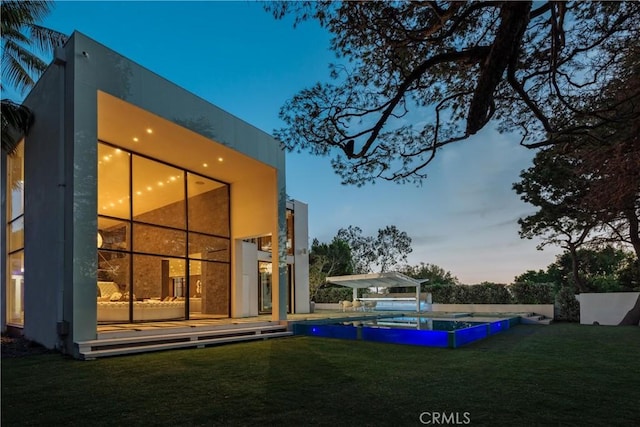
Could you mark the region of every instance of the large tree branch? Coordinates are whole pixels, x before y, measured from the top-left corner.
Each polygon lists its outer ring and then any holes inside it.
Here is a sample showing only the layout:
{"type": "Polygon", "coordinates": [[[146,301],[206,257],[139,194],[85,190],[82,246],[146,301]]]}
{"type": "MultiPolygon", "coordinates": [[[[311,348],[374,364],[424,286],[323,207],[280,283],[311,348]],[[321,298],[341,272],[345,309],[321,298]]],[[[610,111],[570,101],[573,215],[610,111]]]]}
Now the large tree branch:
{"type": "Polygon", "coordinates": [[[480,73],[474,94],[469,107],[467,118],[466,135],[472,135],[481,130],[491,117],[491,106],[493,101],[495,89],[500,82],[507,67],[514,57],[518,57],[519,47],[523,36],[529,22],[529,14],[532,2],[508,2],[503,4],[501,11],[501,21],[489,54],[480,68],[480,73]]]}
{"type": "Polygon", "coordinates": [[[370,135],[359,152],[353,154],[352,158],[359,158],[364,157],[371,146],[374,143],[383,127],[391,115],[394,109],[403,98],[411,86],[428,70],[432,67],[439,64],[449,62],[456,62],[464,60],[477,62],[484,58],[488,53],[490,48],[486,46],[477,46],[466,50],[447,52],[432,57],[423,62],[417,67],[413,71],[398,88],[396,94],[390,101],[377,122],[371,129],[370,135]]]}

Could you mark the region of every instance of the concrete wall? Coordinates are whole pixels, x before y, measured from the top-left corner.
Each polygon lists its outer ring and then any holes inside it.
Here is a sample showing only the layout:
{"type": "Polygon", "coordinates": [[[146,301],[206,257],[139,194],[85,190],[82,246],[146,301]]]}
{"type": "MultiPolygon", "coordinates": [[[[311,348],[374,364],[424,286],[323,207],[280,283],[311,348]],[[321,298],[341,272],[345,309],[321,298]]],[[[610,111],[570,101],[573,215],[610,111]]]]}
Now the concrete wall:
{"type": "Polygon", "coordinates": [[[299,201],[293,200],[294,220],[294,261],[295,313],[309,313],[310,309],[309,286],[309,249],[308,226],[308,205],[299,201]]]}
{"type": "Polygon", "coordinates": [[[258,279],[257,275],[258,257],[257,244],[238,240],[236,242],[236,251],[237,256],[235,266],[235,274],[239,279],[234,291],[232,310],[231,316],[235,318],[240,317],[258,316],[258,279]]]}
{"type": "MultiPolygon", "coordinates": [[[[59,348],[66,350],[63,337],[67,335],[63,302],[69,289],[65,289],[65,269],[71,262],[67,242],[70,236],[64,212],[72,212],[74,206],[71,196],[73,188],[70,176],[74,168],[69,163],[73,154],[66,142],[65,126],[70,120],[69,114],[73,111],[71,105],[65,102],[69,82],[63,65],[52,65],[23,102],[34,113],[34,124],[25,140],[25,277],[24,301],[25,317],[23,332],[26,338],[33,340],[49,348],[59,348]],[[58,336],[57,326],[60,321],[62,336],[58,336]]],[[[92,291],[95,299],[95,283],[92,291]]]]}
{"type": "Polygon", "coordinates": [[[611,293],[582,293],[576,296],[580,303],[580,323],[590,325],[596,322],[601,325],[618,325],[625,316],[629,310],[631,310],[640,296],[640,292],[615,292],[611,293]]]}
{"type": "Polygon", "coordinates": [[[554,304],[444,304],[432,303],[432,311],[437,312],[461,312],[484,313],[509,313],[532,312],[553,319],[554,317],[554,304]]]}

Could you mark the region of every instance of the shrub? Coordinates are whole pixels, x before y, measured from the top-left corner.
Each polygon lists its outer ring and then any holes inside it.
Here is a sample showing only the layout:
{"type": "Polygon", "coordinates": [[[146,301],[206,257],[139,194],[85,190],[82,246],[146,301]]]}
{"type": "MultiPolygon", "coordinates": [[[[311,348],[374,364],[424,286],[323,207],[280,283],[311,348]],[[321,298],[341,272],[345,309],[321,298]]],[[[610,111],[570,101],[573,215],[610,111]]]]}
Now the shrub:
{"type": "Polygon", "coordinates": [[[477,285],[429,285],[425,287],[425,291],[432,293],[432,299],[434,303],[451,304],[502,304],[511,302],[511,297],[506,286],[501,284],[485,282],[477,285]]]}
{"type": "Polygon", "coordinates": [[[459,285],[452,285],[434,284],[430,285],[423,286],[423,291],[427,292],[432,294],[432,301],[436,303],[449,304],[455,299],[454,295],[459,285]]]}
{"type": "Polygon", "coordinates": [[[553,293],[554,285],[550,283],[540,283],[519,282],[512,284],[509,288],[515,304],[553,304],[554,300],[553,293]]]}
{"type": "Polygon", "coordinates": [[[353,299],[353,291],[351,288],[341,287],[328,287],[326,288],[322,288],[317,290],[313,299],[317,303],[336,303],[340,301],[353,299]]]}
{"type": "Polygon", "coordinates": [[[564,320],[574,322],[579,322],[580,306],[578,301],[575,297],[573,287],[569,286],[563,286],[556,296],[560,311],[557,317],[560,320],[564,320]]]}
{"type": "Polygon", "coordinates": [[[489,282],[484,282],[477,285],[469,286],[469,303],[484,304],[508,304],[512,302],[511,296],[506,285],[489,282]]]}

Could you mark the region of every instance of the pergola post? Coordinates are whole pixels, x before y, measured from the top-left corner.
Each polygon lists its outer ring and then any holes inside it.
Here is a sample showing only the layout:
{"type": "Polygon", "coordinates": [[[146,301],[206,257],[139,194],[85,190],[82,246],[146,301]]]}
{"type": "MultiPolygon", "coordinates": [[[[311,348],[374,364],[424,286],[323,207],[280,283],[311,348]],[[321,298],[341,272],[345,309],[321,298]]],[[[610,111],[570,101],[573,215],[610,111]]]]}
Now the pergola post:
{"type": "Polygon", "coordinates": [[[416,305],[416,310],[419,314],[420,310],[420,285],[416,285],[416,301],[417,307],[416,305]]]}
{"type": "Polygon", "coordinates": [[[354,287],[353,290],[353,301],[356,301],[357,297],[357,289],[359,288],[354,287]]]}

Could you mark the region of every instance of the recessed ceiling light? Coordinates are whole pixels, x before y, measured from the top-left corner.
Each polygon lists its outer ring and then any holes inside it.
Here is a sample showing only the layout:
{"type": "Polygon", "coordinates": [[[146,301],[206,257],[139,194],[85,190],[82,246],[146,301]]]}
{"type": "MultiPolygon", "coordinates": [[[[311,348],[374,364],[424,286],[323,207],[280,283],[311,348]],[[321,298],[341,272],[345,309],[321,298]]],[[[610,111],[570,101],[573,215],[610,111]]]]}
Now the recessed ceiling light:
{"type": "Polygon", "coordinates": [[[218,157],[217,161],[218,160],[220,162],[222,162],[224,159],[222,157],[218,157]]]}
{"type": "Polygon", "coordinates": [[[147,189],[148,191],[152,191],[152,187],[150,186],[148,186],[147,189]]]}
{"type": "Polygon", "coordinates": [[[111,208],[112,207],[115,207],[115,204],[114,203],[110,203],[111,208]]]}
{"type": "Polygon", "coordinates": [[[176,181],[176,177],[175,176],[171,176],[170,179],[172,181],[176,181]]]}
{"type": "Polygon", "coordinates": [[[204,168],[208,167],[208,164],[207,163],[203,163],[203,167],[206,167],[204,168]]]}
{"type": "Polygon", "coordinates": [[[138,142],[140,140],[136,137],[134,137],[133,140],[134,142],[138,142]]]}
{"type": "Polygon", "coordinates": [[[147,128],[146,131],[148,134],[152,134],[153,132],[154,131],[150,128],[147,128]]]}
{"type": "Polygon", "coordinates": [[[163,182],[159,181],[158,184],[158,186],[162,186],[165,184],[163,182]]]}
{"type": "Polygon", "coordinates": [[[137,191],[136,194],[138,195],[142,195],[142,191],[137,191]]]}
{"type": "Polygon", "coordinates": [[[104,159],[102,160],[109,161],[109,156],[105,155],[103,158],[104,159]]]}
{"type": "Polygon", "coordinates": [[[117,148],[116,150],[115,148],[115,152],[119,154],[120,152],[121,154],[121,149],[117,148]]]}

